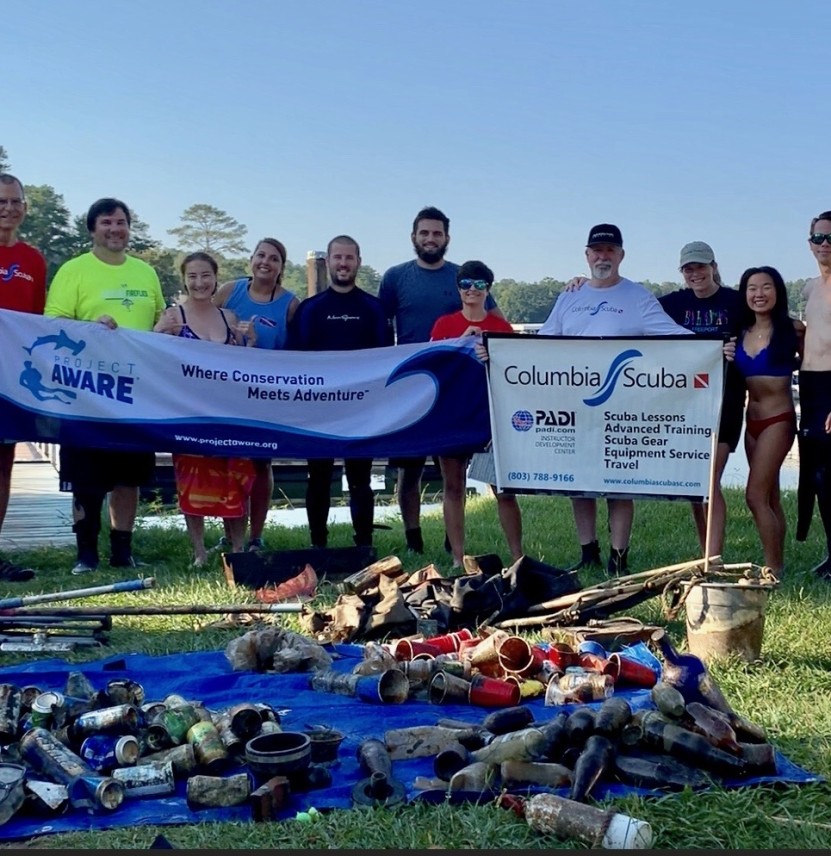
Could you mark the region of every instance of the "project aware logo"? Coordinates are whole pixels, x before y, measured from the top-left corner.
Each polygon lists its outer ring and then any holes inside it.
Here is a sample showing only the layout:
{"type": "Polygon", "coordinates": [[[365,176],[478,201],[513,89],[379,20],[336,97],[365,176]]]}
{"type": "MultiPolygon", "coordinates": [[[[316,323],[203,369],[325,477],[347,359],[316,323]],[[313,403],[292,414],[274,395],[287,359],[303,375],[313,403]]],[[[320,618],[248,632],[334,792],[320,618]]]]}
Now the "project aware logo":
{"type": "Polygon", "coordinates": [[[56,334],[40,336],[28,347],[22,347],[32,359],[24,360],[24,366],[18,381],[38,402],[55,401],[68,406],[78,398],[78,390],[129,404],[133,404],[133,391],[134,377],[118,373],[118,364],[110,364],[116,373],[103,371],[100,362],[93,367],[92,361],[83,360],[78,357],[87,345],[83,339],[76,340],[70,337],[63,328],[56,334]],[[43,373],[35,364],[36,350],[50,347],[53,360],[48,386],[44,381],[43,373]]]}
{"type": "Polygon", "coordinates": [[[523,432],[529,431],[534,425],[534,416],[530,411],[524,410],[519,410],[514,413],[511,418],[511,422],[513,427],[516,431],[523,432]]]}

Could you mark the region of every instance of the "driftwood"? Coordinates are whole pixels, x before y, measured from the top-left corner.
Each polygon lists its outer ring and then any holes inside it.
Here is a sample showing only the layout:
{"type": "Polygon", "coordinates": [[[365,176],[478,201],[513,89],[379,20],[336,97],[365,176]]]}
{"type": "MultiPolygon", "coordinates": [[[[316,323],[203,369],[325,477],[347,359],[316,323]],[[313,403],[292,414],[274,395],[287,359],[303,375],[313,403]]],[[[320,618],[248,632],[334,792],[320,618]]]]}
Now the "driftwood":
{"type": "Polygon", "coordinates": [[[382,575],[394,580],[401,578],[406,579],[408,575],[403,569],[401,560],[395,556],[389,556],[375,562],[345,578],[342,583],[343,592],[354,594],[359,594],[377,584],[378,578],[382,575]]]}

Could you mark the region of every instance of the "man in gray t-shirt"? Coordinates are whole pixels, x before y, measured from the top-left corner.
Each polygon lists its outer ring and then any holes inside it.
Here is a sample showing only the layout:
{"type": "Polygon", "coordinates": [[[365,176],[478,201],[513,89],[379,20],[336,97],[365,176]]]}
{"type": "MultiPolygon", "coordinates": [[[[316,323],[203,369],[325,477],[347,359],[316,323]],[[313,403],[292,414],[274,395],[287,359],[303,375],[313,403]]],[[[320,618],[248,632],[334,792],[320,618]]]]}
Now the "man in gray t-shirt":
{"type": "MultiPolygon", "coordinates": [[[[383,275],[380,286],[379,297],[388,316],[394,320],[397,344],[428,342],[433,325],[440,316],[457,311],[462,308],[456,278],[459,265],[443,259],[450,241],[449,220],[442,211],[434,207],[426,207],[417,213],[410,238],[417,258],[390,268],[383,275]]],[[[421,478],[426,457],[390,459],[390,466],[398,466],[398,497],[408,548],[416,553],[424,552],[420,524],[421,478]]],[[[496,309],[496,303],[490,295],[485,308],[496,309]]]]}

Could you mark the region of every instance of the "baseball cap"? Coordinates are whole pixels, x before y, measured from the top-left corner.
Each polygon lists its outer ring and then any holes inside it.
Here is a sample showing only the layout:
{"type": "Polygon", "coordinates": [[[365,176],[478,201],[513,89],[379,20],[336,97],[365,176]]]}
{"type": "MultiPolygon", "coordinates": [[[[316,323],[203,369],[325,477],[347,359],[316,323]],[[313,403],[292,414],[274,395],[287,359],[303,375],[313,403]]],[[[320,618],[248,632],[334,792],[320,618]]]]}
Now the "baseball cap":
{"type": "Polygon", "coordinates": [[[710,264],[714,262],[715,258],[713,250],[707,243],[700,241],[695,241],[687,244],[681,249],[679,267],[683,267],[687,264],[694,263],[710,264]]]}
{"type": "Polygon", "coordinates": [[[600,224],[593,227],[590,231],[587,243],[588,247],[595,245],[612,245],[622,247],[623,243],[621,233],[619,228],[612,224],[600,224]]]}

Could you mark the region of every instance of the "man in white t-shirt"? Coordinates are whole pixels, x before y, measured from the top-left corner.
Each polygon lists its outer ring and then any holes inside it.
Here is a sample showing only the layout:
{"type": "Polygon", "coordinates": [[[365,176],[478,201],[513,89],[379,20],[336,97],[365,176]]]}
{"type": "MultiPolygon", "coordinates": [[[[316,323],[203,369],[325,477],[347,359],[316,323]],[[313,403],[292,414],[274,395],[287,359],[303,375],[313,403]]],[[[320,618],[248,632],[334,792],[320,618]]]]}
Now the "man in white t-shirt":
{"type": "MultiPolygon", "coordinates": [[[[590,230],[585,253],[592,276],[578,289],[563,291],[558,297],[550,314],[538,332],[542,335],[595,336],[691,335],[691,331],[679,326],[665,313],[656,297],[643,286],[620,276],[619,267],[625,255],[620,228],[611,224],[599,224],[590,230]]],[[[627,572],[629,542],[633,519],[634,505],[632,500],[607,499],[611,546],[607,570],[610,575],[619,575],[627,572]]],[[[595,498],[573,498],[572,504],[582,555],[574,569],[601,565],[596,523],[597,505],[595,498]]]]}

